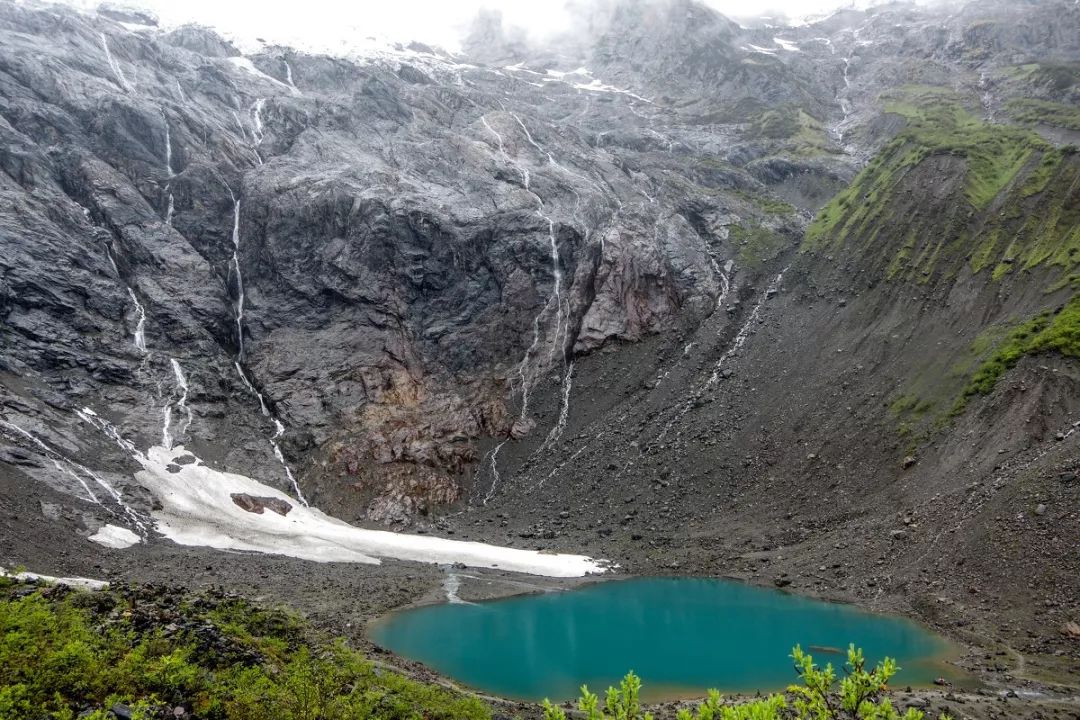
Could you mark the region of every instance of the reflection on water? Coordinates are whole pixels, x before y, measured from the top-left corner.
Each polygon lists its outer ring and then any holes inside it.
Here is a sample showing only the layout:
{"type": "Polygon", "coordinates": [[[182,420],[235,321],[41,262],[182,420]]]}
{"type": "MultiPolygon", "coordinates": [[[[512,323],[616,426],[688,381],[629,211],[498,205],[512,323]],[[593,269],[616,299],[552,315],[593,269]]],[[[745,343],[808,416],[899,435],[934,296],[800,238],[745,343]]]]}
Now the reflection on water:
{"type": "Polygon", "coordinates": [[[695,578],[664,578],[600,583],[570,592],[518,597],[474,605],[452,604],[426,607],[392,615],[371,628],[375,643],[428,666],[467,685],[501,696],[531,700],[573,698],[584,682],[597,692],[616,682],[631,668],[643,678],[645,694],[651,700],[700,694],[712,686],[731,693],[781,689],[795,679],[788,656],[794,643],[810,649],[820,663],[842,664],[848,643],[855,642],[872,662],[886,655],[896,658],[902,668],[894,684],[927,684],[943,672],[938,660],[949,647],[943,640],[905,619],[866,613],[853,608],[727,581],[695,578]]]}

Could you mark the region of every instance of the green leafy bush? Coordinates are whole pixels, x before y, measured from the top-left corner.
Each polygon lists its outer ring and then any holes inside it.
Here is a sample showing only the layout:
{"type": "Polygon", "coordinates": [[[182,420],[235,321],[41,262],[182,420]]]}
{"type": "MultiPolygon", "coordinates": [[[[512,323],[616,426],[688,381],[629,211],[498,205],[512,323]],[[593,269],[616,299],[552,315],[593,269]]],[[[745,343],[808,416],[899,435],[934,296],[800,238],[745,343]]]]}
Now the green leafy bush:
{"type": "Polygon", "coordinates": [[[73,720],[77,717],[104,720],[114,703],[126,703],[140,720],[170,715],[177,705],[203,720],[361,720],[367,718],[410,720],[489,720],[491,710],[475,698],[411,680],[376,667],[360,653],[339,642],[328,642],[287,612],[258,609],[237,598],[198,598],[189,604],[167,595],[149,596],[127,588],[86,594],[57,587],[26,593],[26,585],[0,584],[0,718],[7,720],[73,720]]]}
{"type": "MultiPolygon", "coordinates": [[[[725,705],[718,690],[710,690],[706,699],[695,710],[683,709],[678,711],[677,720],[920,720],[926,717],[923,712],[910,708],[903,714],[898,713],[886,695],[887,685],[898,669],[894,660],[888,657],[868,671],[862,651],[851,645],[848,650],[845,677],[837,684],[837,675],[831,663],[822,668],[815,665],[812,657],[796,646],[791,656],[801,683],[789,686],[786,695],[774,694],[762,699],[725,705]]],[[[587,720],[652,720],[650,713],[642,713],[639,700],[641,680],[631,671],[622,681],[619,688],[608,688],[605,706],[600,708],[597,696],[582,686],[578,707],[587,720]]],[[[566,712],[546,699],[543,704],[545,720],[566,720],[566,712]]],[[[939,720],[950,720],[947,715],[942,715],[939,720]]]]}

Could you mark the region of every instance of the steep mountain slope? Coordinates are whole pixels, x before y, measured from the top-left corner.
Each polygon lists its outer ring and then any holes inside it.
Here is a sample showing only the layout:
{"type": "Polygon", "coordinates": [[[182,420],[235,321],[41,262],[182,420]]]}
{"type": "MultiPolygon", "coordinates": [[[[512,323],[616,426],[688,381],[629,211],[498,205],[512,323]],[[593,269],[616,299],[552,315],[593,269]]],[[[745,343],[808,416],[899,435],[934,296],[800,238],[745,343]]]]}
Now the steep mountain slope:
{"type": "MultiPolygon", "coordinates": [[[[998,682],[996,652],[1023,653],[1028,677],[1074,683],[1078,647],[1061,630],[1074,617],[1077,586],[1077,309],[1073,296],[1080,239],[1077,101],[1080,15],[1070,2],[982,3],[944,10],[896,3],[795,27],[741,26],[690,0],[629,0],[584,8],[576,31],[541,48],[484,15],[459,57],[415,45],[348,60],[271,47],[247,57],[205,28],[162,29],[33,3],[0,3],[0,337],[0,471],[13,514],[48,496],[48,513],[77,535],[75,556],[92,560],[99,549],[83,539],[109,522],[142,534],[153,552],[164,543],[141,518],[165,502],[135,478],[135,450],[182,444],[213,468],[244,474],[343,519],[544,550],[588,551],[633,571],[729,574],[916,614],[979,647],[965,661],[998,682]]],[[[9,565],[35,558],[40,517],[7,525],[9,565]]]]}

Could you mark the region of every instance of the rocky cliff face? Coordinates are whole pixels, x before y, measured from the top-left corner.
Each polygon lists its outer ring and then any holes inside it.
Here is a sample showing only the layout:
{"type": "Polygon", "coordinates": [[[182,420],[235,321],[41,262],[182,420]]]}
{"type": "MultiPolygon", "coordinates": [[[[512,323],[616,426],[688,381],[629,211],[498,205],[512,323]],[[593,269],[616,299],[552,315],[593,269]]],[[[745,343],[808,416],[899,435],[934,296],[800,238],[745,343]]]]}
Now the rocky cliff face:
{"type": "MultiPolygon", "coordinates": [[[[574,354],[649,335],[670,324],[693,325],[712,312],[732,251],[725,243],[725,224],[765,217],[752,198],[763,186],[746,173],[713,159],[714,169],[680,168],[668,132],[682,121],[637,94],[578,76],[467,65],[425,51],[401,50],[357,61],[301,55],[278,48],[247,58],[205,29],[183,28],[170,32],[56,8],[6,4],[4,58],[4,321],[7,404],[22,415],[20,427],[81,457],[109,455],[94,433],[73,412],[88,407],[133,441],[186,443],[229,468],[250,470],[286,488],[293,467],[316,501],[346,515],[396,523],[462,498],[461,479],[478,458],[475,441],[485,437],[523,437],[535,429],[528,398],[549,373],[562,378],[574,354]],[[575,114],[593,118],[595,106],[614,138],[565,121],[575,114]]],[[[775,221],[795,233],[799,219],[775,221]]]]}
{"type": "MultiPolygon", "coordinates": [[[[29,489],[38,481],[68,494],[80,533],[154,501],[133,481],[127,444],[185,444],[215,466],[259,478],[346,520],[446,530],[482,539],[589,550],[642,568],[679,567],[770,578],[869,602],[901,596],[927,604],[950,575],[1005,593],[1008,563],[1043,553],[1032,597],[1055,603],[1077,589],[1067,538],[1076,536],[1074,468],[1075,348],[1046,329],[1069,331],[1077,249],[1077,66],[1080,20],[1069,2],[974,4],[942,11],[897,3],[792,28],[741,26],[692,1],[591,4],[572,33],[541,48],[485,15],[458,57],[415,45],[348,60],[271,47],[247,57],[205,28],[158,29],[141,20],[24,3],[0,3],[0,418],[0,470],[29,489]]],[[[1024,622],[1054,628],[1056,605],[1024,622]]]]}

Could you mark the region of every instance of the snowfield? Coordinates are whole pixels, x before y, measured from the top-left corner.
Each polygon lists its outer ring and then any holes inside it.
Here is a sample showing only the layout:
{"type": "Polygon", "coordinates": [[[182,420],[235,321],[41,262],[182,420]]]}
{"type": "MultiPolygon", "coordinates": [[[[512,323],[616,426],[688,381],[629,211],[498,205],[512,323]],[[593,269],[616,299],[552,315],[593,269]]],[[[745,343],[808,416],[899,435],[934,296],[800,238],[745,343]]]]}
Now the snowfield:
{"type": "Polygon", "coordinates": [[[578,577],[606,571],[606,562],[579,555],[555,554],[425,536],[357,528],[313,508],[300,505],[296,499],[246,476],[218,471],[207,466],[179,445],[171,449],[156,445],[136,458],[144,468],[136,474],[136,479],[156,496],[162,508],[153,514],[157,531],[178,544],[283,555],[319,562],[350,562],[376,564],[383,558],[442,564],[456,563],[550,577],[578,577]],[[283,500],[293,507],[284,517],[268,509],[259,514],[243,510],[231,500],[233,492],[283,500]]]}

